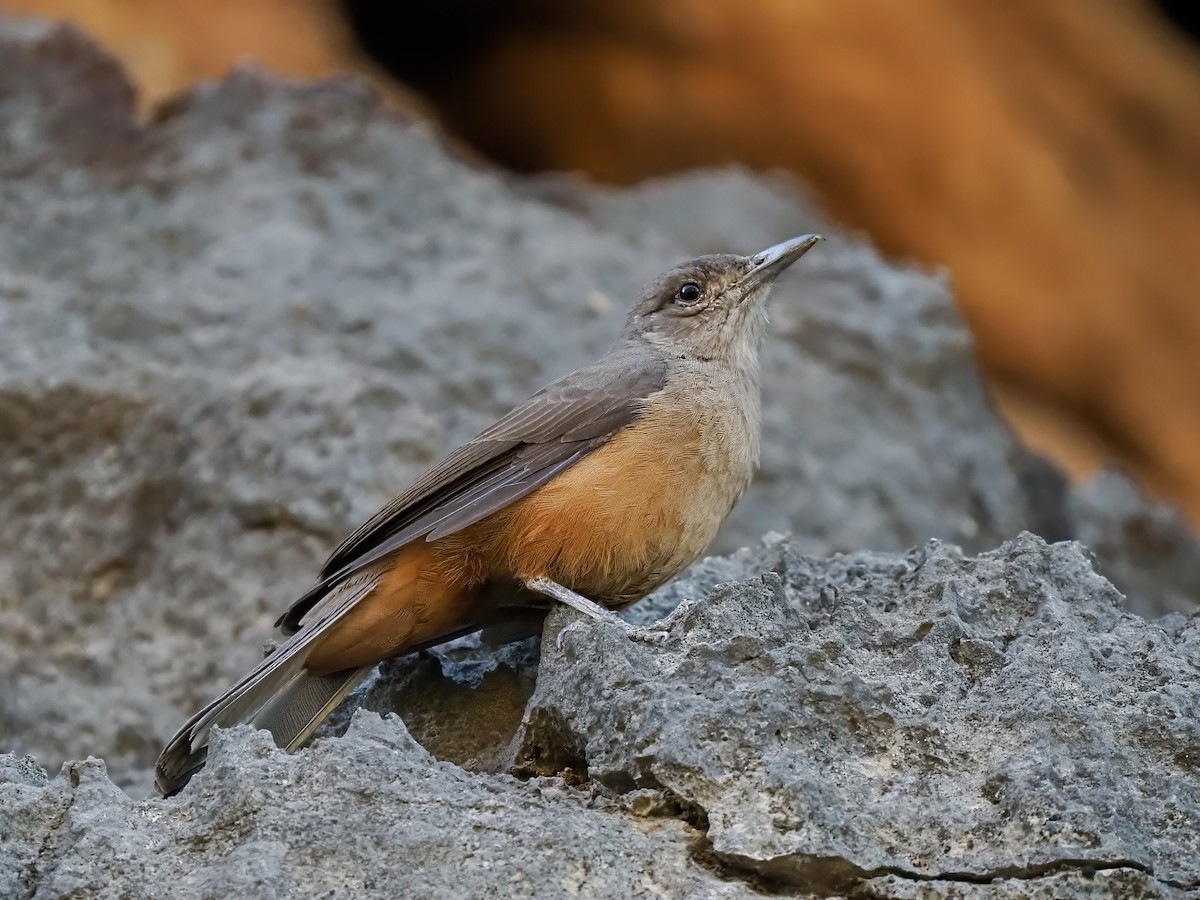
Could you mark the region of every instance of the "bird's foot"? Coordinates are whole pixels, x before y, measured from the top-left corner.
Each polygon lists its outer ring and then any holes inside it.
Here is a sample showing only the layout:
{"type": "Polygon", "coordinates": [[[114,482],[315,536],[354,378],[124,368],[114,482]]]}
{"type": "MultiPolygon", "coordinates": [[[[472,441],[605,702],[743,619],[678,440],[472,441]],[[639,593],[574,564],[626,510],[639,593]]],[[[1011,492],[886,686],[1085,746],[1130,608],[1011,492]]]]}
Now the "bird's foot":
{"type": "MultiPolygon", "coordinates": [[[[635,626],[614,617],[612,622],[620,627],[628,639],[654,646],[662,645],[670,638],[669,630],[662,628],[660,623],[643,626],[635,626]]],[[[555,641],[556,649],[562,650],[567,633],[588,630],[591,626],[591,622],[576,620],[568,624],[558,632],[555,641]]]]}
{"type": "Polygon", "coordinates": [[[641,626],[630,628],[628,632],[629,639],[642,641],[654,645],[660,645],[666,642],[675,625],[684,619],[693,605],[693,600],[684,599],[663,619],[641,626]]]}
{"type": "Polygon", "coordinates": [[[653,625],[653,627],[665,631],[669,631],[677,624],[683,621],[694,605],[695,601],[690,599],[683,599],[666,617],[653,625]]]}
{"type": "Polygon", "coordinates": [[[665,643],[670,637],[669,629],[663,627],[664,622],[644,626],[630,627],[626,630],[626,634],[629,639],[655,646],[659,646],[665,643]]]}
{"type": "Polygon", "coordinates": [[[612,623],[624,628],[630,627],[609,609],[548,578],[542,577],[533,577],[524,580],[524,586],[576,610],[594,621],[612,623]]]}
{"type": "MultiPolygon", "coordinates": [[[[610,623],[622,629],[630,639],[658,646],[667,640],[671,626],[677,621],[681,608],[691,604],[686,600],[663,621],[645,626],[633,626],[617,616],[610,610],[550,579],[538,577],[526,579],[524,583],[527,588],[543,594],[576,610],[594,621],[610,623]]],[[[586,623],[576,621],[566,626],[556,635],[556,647],[561,650],[565,636],[570,630],[586,627],[586,623]]]]}

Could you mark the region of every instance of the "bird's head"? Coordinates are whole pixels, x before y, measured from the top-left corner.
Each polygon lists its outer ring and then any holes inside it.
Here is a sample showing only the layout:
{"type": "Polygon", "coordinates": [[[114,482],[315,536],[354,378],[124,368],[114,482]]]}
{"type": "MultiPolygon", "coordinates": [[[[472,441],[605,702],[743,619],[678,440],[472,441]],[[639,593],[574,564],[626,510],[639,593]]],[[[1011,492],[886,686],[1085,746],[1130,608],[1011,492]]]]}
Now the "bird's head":
{"type": "Polygon", "coordinates": [[[713,360],[739,366],[755,366],[766,321],[766,297],[776,277],[822,239],[818,234],[799,236],[749,256],[725,254],[703,256],[679,265],[650,282],[628,315],[622,335],[625,339],[641,339],[655,345],[670,355],[701,360],[713,360]]]}

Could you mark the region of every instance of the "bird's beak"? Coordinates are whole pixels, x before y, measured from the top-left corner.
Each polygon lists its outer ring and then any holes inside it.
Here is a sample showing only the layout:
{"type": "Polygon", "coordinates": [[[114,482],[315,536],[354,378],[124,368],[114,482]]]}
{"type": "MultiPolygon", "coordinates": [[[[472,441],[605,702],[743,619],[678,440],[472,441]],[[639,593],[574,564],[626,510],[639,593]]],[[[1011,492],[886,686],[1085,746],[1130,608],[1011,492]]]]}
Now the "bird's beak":
{"type": "Polygon", "coordinates": [[[743,278],[753,286],[770,282],[824,238],[816,234],[807,234],[784,241],[749,257],[751,268],[743,278]]]}

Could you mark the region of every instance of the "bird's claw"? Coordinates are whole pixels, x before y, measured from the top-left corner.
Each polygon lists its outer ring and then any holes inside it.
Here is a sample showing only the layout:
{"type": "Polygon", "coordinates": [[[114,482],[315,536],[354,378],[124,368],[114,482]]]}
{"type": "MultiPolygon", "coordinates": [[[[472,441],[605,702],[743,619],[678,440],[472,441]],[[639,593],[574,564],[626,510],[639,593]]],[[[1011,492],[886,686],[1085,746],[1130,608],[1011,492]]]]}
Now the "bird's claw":
{"type": "MultiPolygon", "coordinates": [[[[659,646],[665,643],[670,637],[669,631],[656,625],[635,627],[629,625],[625,630],[626,636],[631,640],[654,646],[659,646]]],[[[587,628],[589,623],[585,622],[572,622],[558,632],[555,639],[556,650],[562,651],[566,635],[570,632],[587,628]]]]}
{"type": "Polygon", "coordinates": [[[633,627],[627,630],[628,639],[649,644],[653,646],[659,646],[665,643],[670,637],[669,630],[656,625],[633,627]]]}

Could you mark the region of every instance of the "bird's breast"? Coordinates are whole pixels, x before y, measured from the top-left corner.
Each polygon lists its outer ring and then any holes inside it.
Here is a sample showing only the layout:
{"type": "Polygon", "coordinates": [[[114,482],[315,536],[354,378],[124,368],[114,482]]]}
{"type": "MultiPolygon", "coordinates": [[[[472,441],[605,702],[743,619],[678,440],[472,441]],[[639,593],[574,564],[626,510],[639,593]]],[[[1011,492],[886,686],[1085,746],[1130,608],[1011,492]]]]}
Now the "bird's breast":
{"type": "Polygon", "coordinates": [[[493,547],[492,560],[518,577],[543,575],[596,599],[618,604],[636,599],[673,577],[702,553],[750,481],[757,463],[759,442],[757,390],[741,391],[693,377],[649,397],[644,412],[605,444],[508,509],[495,533],[500,545],[493,547]]]}

